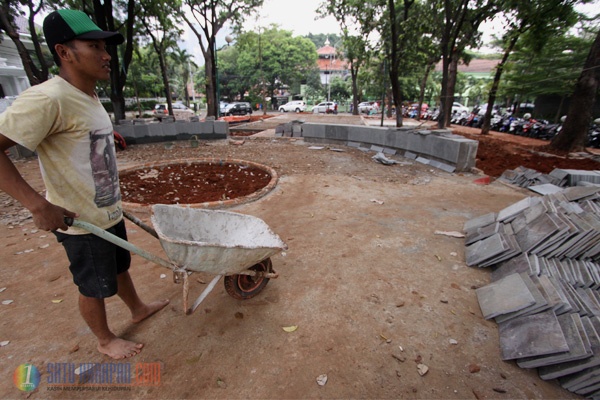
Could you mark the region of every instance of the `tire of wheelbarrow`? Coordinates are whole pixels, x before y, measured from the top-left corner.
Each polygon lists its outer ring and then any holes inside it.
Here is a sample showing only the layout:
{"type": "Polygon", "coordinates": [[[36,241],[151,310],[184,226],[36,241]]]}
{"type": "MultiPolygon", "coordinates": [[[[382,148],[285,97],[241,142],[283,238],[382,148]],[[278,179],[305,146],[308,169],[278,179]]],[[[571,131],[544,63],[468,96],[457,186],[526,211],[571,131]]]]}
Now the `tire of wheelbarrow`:
{"type": "MultiPolygon", "coordinates": [[[[270,279],[269,278],[261,277],[257,279],[255,277],[247,275],[232,275],[224,277],[224,285],[228,294],[234,298],[241,300],[246,300],[252,298],[262,291],[270,279]]],[[[263,272],[272,272],[272,261],[268,258],[252,266],[247,269],[263,272]]]]}

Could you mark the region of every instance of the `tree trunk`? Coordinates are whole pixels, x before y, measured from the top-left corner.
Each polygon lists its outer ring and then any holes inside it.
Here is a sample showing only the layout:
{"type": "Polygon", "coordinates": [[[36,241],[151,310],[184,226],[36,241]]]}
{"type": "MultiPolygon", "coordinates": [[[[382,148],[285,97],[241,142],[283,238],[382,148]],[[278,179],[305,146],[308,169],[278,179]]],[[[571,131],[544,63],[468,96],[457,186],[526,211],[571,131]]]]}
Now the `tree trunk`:
{"type": "Polygon", "coordinates": [[[420,120],[421,116],[421,108],[424,101],[425,91],[427,80],[431,70],[434,66],[436,64],[428,64],[420,86],[419,103],[419,109],[417,117],[417,120],[420,120]]]}
{"type": "Polygon", "coordinates": [[[551,142],[550,146],[557,150],[573,152],[585,150],[589,125],[592,115],[593,108],[600,82],[600,32],[598,32],[578,81],[571,99],[565,123],[562,130],[551,142]]]}
{"type": "Polygon", "coordinates": [[[207,116],[211,116],[218,117],[218,103],[219,105],[216,69],[216,51],[213,38],[211,44],[207,49],[206,54],[207,57],[206,62],[206,88],[207,110],[207,116]]]}
{"type": "Polygon", "coordinates": [[[447,101],[445,108],[446,114],[444,127],[450,126],[451,122],[451,111],[454,100],[454,96],[455,88],[457,77],[458,69],[459,55],[457,51],[452,51],[448,70],[447,91],[446,97],[447,101]]]}
{"type": "Polygon", "coordinates": [[[489,94],[487,104],[488,104],[484,118],[484,122],[482,127],[481,134],[485,135],[489,134],[492,113],[494,104],[496,100],[496,96],[499,86],[501,76],[503,72],[503,69],[520,35],[515,35],[510,39],[509,44],[505,50],[503,57],[500,63],[496,66],[496,70],[495,74],[489,94]]]}
{"type": "Polygon", "coordinates": [[[358,92],[358,86],[357,82],[358,74],[358,68],[356,68],[353,61],[351,59],[350,64],[350,68],[352,84],[352,94],[353,98],[352,103],[353,104],[352,111],[353,109],[352,114],[355,115],[359,115],[358,104],[359,103],[358,98],[359,93],[358,92]]]}

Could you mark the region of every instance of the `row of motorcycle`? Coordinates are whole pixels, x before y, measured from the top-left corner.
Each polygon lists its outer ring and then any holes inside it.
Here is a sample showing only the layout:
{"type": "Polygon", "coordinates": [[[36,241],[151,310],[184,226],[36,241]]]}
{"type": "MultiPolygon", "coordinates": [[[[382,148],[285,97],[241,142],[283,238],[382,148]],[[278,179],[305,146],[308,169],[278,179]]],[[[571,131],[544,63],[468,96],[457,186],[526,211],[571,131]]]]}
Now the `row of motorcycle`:
{"type": "MultiPolygon", "coordinates": [[[[538,120],[533,118],[528,112],[521,117],[517,117],[509,113],[494,113],[490,122],[490,129],[495,131],[502,132],[528,137],[545,140],[550,140],[558,134],[562,129],[566,116],[563,116],[560,123],[552,123],[542,119],[538,120]]],[[[451,124],[460,125],[478,128],[482,128],[484,116],[474,112],[458,112],[451,115],[451,124]]],[[[590,125],[588,133],[588,147],[600,148],[600,118],[596,118],[590,125]]],[[[425,119],[436,120],[439,115],[439,110],[435,110],[425,115],[425,119]]]]}

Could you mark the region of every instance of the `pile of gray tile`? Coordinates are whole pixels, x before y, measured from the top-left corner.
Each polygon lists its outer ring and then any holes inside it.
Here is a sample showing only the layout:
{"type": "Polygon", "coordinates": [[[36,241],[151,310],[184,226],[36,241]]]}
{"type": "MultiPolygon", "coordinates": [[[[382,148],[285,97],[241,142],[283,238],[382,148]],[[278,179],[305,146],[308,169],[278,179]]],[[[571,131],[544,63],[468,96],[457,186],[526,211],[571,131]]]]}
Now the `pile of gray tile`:
{"type": "Polygon", "coordinates": [[[574,186],[583,186],[600,185],[600,171],[575,170],[569,169],[555,169],[548,174],[541,173],[541,172],[521,166],[513,170],[507,170],[497,179],[499,180],[514,185],[532,190],[541,194],[545,194],[557,192],[562,188],[574,186]]]}
{"type": "Polygon", "coordinates": [[[556,379],[567,390],[587,397],[600,397],[600,187],[587,187],[577,186],[541,197],[528,197],[497,213],[490,213],[465,223],[467,264],[471,266],[492,266],[491,283],[476,290],[483,318],[495,320],[498,324],[502,360],[514,360],[521,368],[537,368],[540,377],[545,380],[556,379]]]}

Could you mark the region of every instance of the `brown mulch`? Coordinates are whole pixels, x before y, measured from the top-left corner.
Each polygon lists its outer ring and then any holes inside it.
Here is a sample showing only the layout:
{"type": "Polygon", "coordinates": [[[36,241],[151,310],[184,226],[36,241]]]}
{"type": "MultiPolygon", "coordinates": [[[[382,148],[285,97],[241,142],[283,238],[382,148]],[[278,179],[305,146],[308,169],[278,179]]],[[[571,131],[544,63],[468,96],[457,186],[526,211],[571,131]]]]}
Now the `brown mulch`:
{"type": "Polygon", "coordinates": [[[544,173],[549,173],[556,168],[567,169],[592,170],[600,170],[600,162],[597,161],[598,157],[593,158],[594,154],[565,154],[549,148],[549,142],[546,141],[497,132],[492,132],[488,135],[481,135],[479,129],[464,127],[452,126],[453,132],[471,139],[479,141],[477,154],[476,167],[491,177],[500,177],[504,171],[522,166],[544,173]]]}

